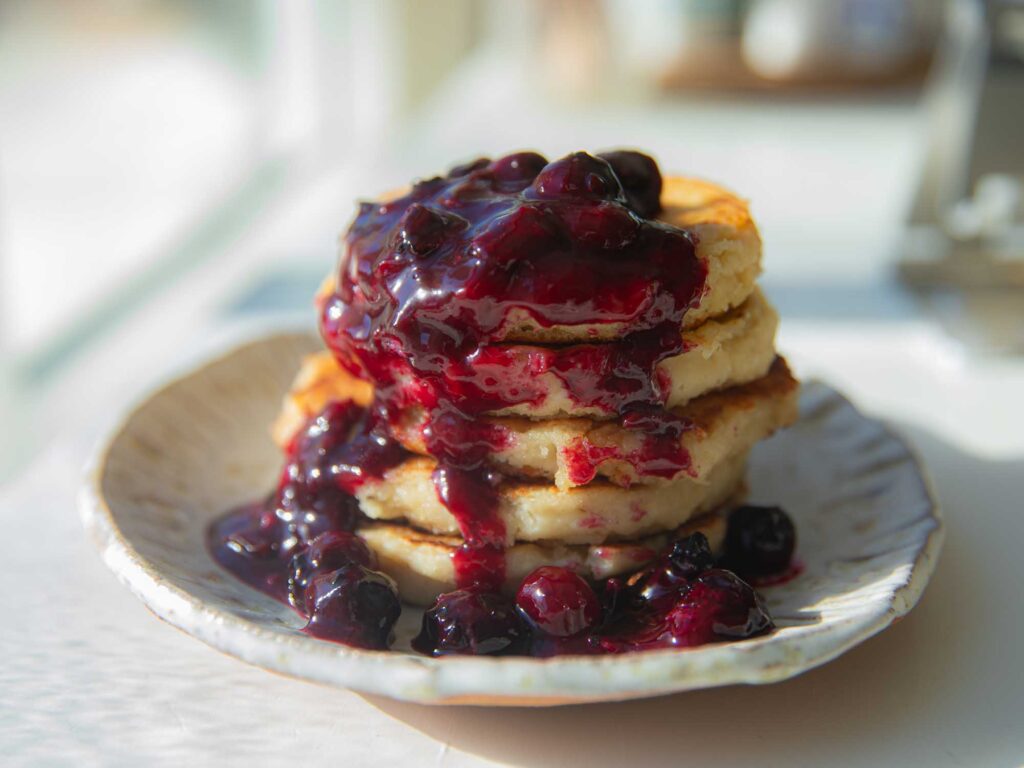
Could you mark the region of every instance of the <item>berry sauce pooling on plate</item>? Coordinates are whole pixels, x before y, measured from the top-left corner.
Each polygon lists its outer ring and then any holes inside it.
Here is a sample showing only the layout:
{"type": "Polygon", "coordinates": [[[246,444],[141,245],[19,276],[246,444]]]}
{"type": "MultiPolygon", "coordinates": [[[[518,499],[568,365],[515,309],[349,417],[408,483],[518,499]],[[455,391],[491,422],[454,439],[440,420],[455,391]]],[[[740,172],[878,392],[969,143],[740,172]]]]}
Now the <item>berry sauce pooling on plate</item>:
{"type": "Polygon", "coordinates": [[[498,478],[486,467],[487,456],[506,445],[510,437],[480,415],[516,404],[536,402],[544,395],[535,378],[544,372],[557,376],[576,403],[614,416],[641,437],[641,447],[624,455],[581,444],[570,459],[575,481],[592,480],[598,464],[612,457],[630,462],[640,475],[668,476],[689,468],[689,457],[680,447],[679,434],[687,427],[664,410],[665,391],[656,364],[683,351],[682,319],[704,294],[706,271],[689,232],[652,219],[660,210],[661,175],[653,159],[622,150],[597,157],[578,151],[552,163],[536,153],[524,152],[490,161],[483,159],[452,169],[447,176],[418,181],[407,194],[383,203],[363,203],[347,235],[333,294],[321,303],[321,332],[342,366],[375,384],[374,412],[384,424],[423,412],[422,435],[427,451],[439,461],[435,479],[438,496],[457,520],[466,543],[455,564],[460,587],[498,583],[505,533],[496,514],[498,478]],[[525,324],[538,328],[593,328],[617,323],[628,332],[616,341],[536,348],[528,375],[511,375],[515,328],[525,324]]]}
{"type": "Polygon", "coordinates": [[[758,593],[735,573],[715,566],[705,535],[697,532],[675,542],[670,551],[625,582],[615,578],[603,581],[600,597],[584,579],[566,568],[551,566],[538,568],[524,579],[513,603],[503,596],[473,588],[440,595],[423,616],[420,632],[412,643],[415,650],[428,655],[469,654],[585,655],[619,653],[652,648],[685,647],[760,636],[775,627],[758,593]]]}
{"type": "Polygon", "coordinates": [[[390,579],[374,570],[377,559],[362,540],[351,532],[362,518],[353,493],[364,483],[401,461],[406,452],[390,438],[372,412],[349,403],[331,402],[296,434],[287,450],[286,462],[275,491],[264,502],[243,506],[216,520],[207,533],[208,546],[215,560],[245,583],[291,605],[308,618],[308,633],[366,647],[382,647],[399,609],[396,592],[393,602],[387,595],[390,579]],[[373,632],[344,624],[373,614],[384,609],[383,617],[373,632]],[[321,583],[310,598],[315,581],[329,573],[338,577],[329,585],[321,583]]]}

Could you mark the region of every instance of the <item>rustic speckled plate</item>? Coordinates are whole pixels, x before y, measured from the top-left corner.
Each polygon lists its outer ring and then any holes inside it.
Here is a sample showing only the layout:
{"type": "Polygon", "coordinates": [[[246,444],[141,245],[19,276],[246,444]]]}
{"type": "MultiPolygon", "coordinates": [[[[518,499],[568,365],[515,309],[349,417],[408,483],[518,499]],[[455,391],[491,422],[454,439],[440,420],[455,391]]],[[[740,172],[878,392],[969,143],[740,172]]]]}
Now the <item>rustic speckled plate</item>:
{"type": "Polygon", "coordinates": [[[204,549],[204,530],[221,511],[265,493],[272,485],[281,461],[267,430],[302,356],[319,346],[313,337],[289,333],[248,344],[164,387],[127,415],[96,455],[80,499],[82,515],[108,566],[156,615],[215,647],[251,663],[294,676],[415,702],[543,705],[628,699],[733,683],[767,683],[787,678],[826,662],[888,626],[912,608],[933,571],[943,535],[941,518],[920,467],[904,443],[878,422],[865,418],[830,387],[813,383],[804,387],[800,422],[754,449],[749,478],[752,500],[782,504],[797,519],[804,572],[788,584],[763,590],[779,629],[767,637],[685,650],[664,650],[605,657],[429,659],[407,650],[421,612],[406,607],[398,628],[395,651],[367,652],[309,638],[298,631],[302,621],[291,610],[239,583],[216,566],[204,549]]]}

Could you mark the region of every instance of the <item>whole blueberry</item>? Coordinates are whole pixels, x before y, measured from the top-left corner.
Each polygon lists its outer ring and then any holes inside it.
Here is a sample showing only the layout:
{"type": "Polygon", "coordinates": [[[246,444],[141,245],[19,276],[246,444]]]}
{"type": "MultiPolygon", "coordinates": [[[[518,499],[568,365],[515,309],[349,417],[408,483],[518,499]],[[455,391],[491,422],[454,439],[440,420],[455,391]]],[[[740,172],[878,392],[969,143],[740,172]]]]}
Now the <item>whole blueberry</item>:
{"type": "Polygon", "coordinates": [[[391,644],[393,628],[402,610],[394,581],[385,574],[358,564],[354,564],[314,576],[306,588],[304,602],[309,612],[309,620],[304,631],[314,636],[363,648],[383,650],[391,644]]]}
{"type": "Polygon", "coordinates": [[[493,178],[499,182],[510,183],[523,182],[530,183],[547,164],[546,158],[535,152],[518,152],[496,159],[491,163],[490,168],[493,178]]]}
{"type": "Polygon", "coordinates": [[[706,536],[702,533],[697,532],[674,542],[671,550],[660,558],[646,570],[645,574],[637,583],[637,608],[658,611],[674,603],[680,590],[688,586],[689,582],[713,565],[714,559],[706,536]]]}
{"type": "Polygon", "coordinates": [[[473,245],[474,249],[496,263],[507,264],[522,260],[530,261],[537,254],[556,249],[563,245],[565,237],[559,220],[543,208],[532,204],[526,204],[517,207],[510,212],[493,220],[487,228],[474,238],[473,245]]]}
{"type": "Polygon", "coordinates": [[[661,645],[690,646],[725,640],[748,638],[771,630],[774,625],[759,596],[750,586],[730,570],[712,569],[701,574],[682,591],[679,598],[666,615],[662,626],[661,645]]]}
{"type": "Polygon", "coordinates": [[[620,182],[608,162],[583,152],[576,152],[549,164],[538,174],[531,186],[534,196],[544,199],[557,199],[562,198],[584,200],[588,199],[625,200],[620,182]]]}
{"type": "Polygon", "coordinates": [[[601,605],[594,591],[584,579],[567,569],[554,566],[544,566],[535,570],[524,579],[516,595],[516,605],[535,627],[549,635],[557,637],[567,637],[579,634],[595,626],[601,619],[601,605]]]}
{"type": "Polygon", "coordinates": [[[758,506],[748,505],[737,508],[729,516],[725,547],[725,563],[733,570],[747,578],[767,576],[784,572],[790,565],[796,544],[796,530],[792,520],[781,508],[774,506],[758,506]]]}
{"type": "Polygon", "coordinates": [[[400,246],[417,256],[424,256],[432,252],[442,245],[452,231],[464,229],[467,222],[456,215],[438,210],[420,203],[413,203],[406,210],[399,223],[398,235],[400,246]]]}
{"type": "Polygon", "coordinates": [[[424,613],[420,632],[413,641],[414,649],[428,655],[438,656],[451,654],[466,655],[505,655],[525,652],[529,638],[529,631],[511,601],[501,595],[476,589],[464,589],[439,595],[435,603],[424,613]]]}
{"type": "Polygon", "coordinates": [[[662,176],[656,162],[649,156],[636,151],[620,150],[597,155],[609,163],[621,183],[630,207],[641,216],[652,219],[661,209],[662,176]]]}
{"type": "Polygon", "coordinates": [[[449,170],[448,178],[456,178],[466,176],[474,172],[487,167],[490,163],[490,159],[481,157],[465,163],[454,166],[449,170]]]}
{"type": "Polygon", "coordinates": [[[288,588],[289,602],[300,611],[306,612],[305,592],[312,578],[320,574],[339,569],[352,564],[357,564],[373,569],[377,567],[376,557],[361,538],[347,531],[329,531],[319,535],[298,551],[290,560],[288,572],[288,588]]]}
{"type": "Polygon", "coordinates": [[[707,538],[703,533],[697,532],[676,540],[668,554],[668,559],[676,571],[685,577],[691,579],[714,566],[714,557],[707,538]]]}

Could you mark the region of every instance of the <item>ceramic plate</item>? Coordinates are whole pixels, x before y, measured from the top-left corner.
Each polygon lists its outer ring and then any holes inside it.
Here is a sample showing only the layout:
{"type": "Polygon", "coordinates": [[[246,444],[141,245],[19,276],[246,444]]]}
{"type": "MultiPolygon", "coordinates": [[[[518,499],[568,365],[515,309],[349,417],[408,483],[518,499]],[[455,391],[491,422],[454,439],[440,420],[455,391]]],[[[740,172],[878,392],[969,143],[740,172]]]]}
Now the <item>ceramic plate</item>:
{"type": "Polygon", "coordinates": [[[862,415],[835,391],[817,382],[804,386],[799,423],[755,448],[749,474],[752,501],[783,505],[797,521],[803,574],[786,584],[762,590],[779,628],[767,637],[684,650],[661,650],[602,657],[514,658],[427,658],[409,651],[409,640],[418,628],[420,611],[406,607],[397,630],[396,648],[388,652],[363,651],[307,637],[299,632],[302,620],[288,608],[248,588],[217,567],[204,548],[204,531],[211,520],[228,508],[266,493],[273,485],[281,461],[267,430],[302,356],[320,347],[313,336],[288,334],[252,342],[162,388],[129,413],[96,455],[81,497],[81,512],[109,567],[158,616],[216,648],[259,666],[298,677],[414,702],[538,705],[629,699],[734,683],[767,683],[787,678],[826,662],[888,626],[914,606],[933,570],[942,540],[942,521],[919,465],[904,443],[883,425],[862,415]]]}

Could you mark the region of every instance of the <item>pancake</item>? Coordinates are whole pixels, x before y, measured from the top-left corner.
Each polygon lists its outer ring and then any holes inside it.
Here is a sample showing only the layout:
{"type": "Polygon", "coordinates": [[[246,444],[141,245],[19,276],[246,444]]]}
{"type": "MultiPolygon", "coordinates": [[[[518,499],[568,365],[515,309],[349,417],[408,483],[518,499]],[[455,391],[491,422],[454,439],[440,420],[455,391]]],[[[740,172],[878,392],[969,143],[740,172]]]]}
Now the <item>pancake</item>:
{"type": "MultiPolygon", "coordinates": [[[[505,550],[506,574],[504,592],[512,595],[526,576],[541,565],[556,565],[569,568],[588,579],[599,580],[636,571],[655,558],[675,538],[699,531],[707,536],[713,552],[719,553],[725,536],[726,522],[723,514],[712,513],[700,517],[672,532],[657,534],[633,541],[613,544],[568,546],[560,543],[518,543],[505,550]]],[[[382,569],[397,581],[402,601],[416,605],[429,606],[440,593],[456,589],[452,555],[463,542],[459,537],[429,534],[403,524],[383,523],[367,523],[356,532],[377,555],[382,569]]]]}
{"type": "MultiPolygon", "coordinates": [[[[762,377],[768,372],[775,357],[774,338],[778,317],[759,290],[755,292],[742,306],[683,334],[688,351],[660,362],[656,371],[667,393],[667,407],[676,408],[707,392],[753,381],[762,377]]],[[[307,420],[333,400],[353,400],[364,405],[372,399],[371,385],[349,375],[336,363],[328,351],[306,357],[284,402],[283,408],[273,428],[274,439],[283,448],[307,420]]],[[[534,374],[534,355],[545,353],[546,349],[524,345],[509,345],[508,369],[502,372],[502,377],[520,381],[536,396],[530,401],[496,411],[495,415],[517,416],[533,419],[552,419],[566,417],[607,417],[600,409],[583,407],[572,400],[562,380],[554,373],[534,374]]]]}
{"type": "MultiPolygon", "coordinates": [[[[683,328],[692,328],[743,303],[752,293],[761,270],[761,240],[746,203],[729,191],[713,183],[686,177],[668,176],[663,179],[662,210],[657,219],[687,230],[694,236],[697,257],[705,264],[707,271],[704,294],[698,306],[688,310],[684,317],[683,328]]],[[[617,323],[543,327],[525,312],[510,317],[504,333],[504,340],[550,343],[620,338],[632,330],[627,324],[617,323]]]]}
{"type": "MultiPolygon", "coordinates": [[[[752,381],[766,375],[775,356],[774,338],[778,323],[777,314],[758,289],[743,305],[682,333],[685,352],[669,357],[657,364],[653,372],[667,396],[666,405],[670,408],[681,406],[706,392],[752,381]]],[[[510,344],[501,346],[504,366],[494,372],[495,391],[520,392],[519,397],[527,401],[494,411],[492,415],[507,415],[538,419],[577,417],[608,418],[608,413],[598,407],[589,406],[573,397],[562,376],[550,370],[538,373],[539,368],[546,367],[542,361],[602,345],[573,345],[555,348],[510,344]]]]}
{"type": "MultiPolygon", "coordinates": [[[[566,544],[597,544],[631,539],[672,529],[719,506],[734,493],[743,480],[747,450],[742,449],[720,461],[701,482],[685,476],[660,485],[637,485],[627,489],[601,479],[577,488],[560,489],[548,483],[507,480],[498,487],[497,514],[504,526],[506,546],[516,542],[557,541],[566,544]]],[[[383,480],[365,483],[355,494],[363,513],[373,520],[404,521],[426,532],[445,535],[461,535],[456,519],[439,500],[432,478],[435,461],[425,457],[412,457],[384,474],[383,480]]]]}
{"type": "MultiPolygon", "coordinates": [[[[628,487],[636,483],[665,483],[685,474],[701,481],[726,456],[742,448],[747,448],[796,420],[798,413],[798,385],[782,358],[777,358],[767,374],[754,382],[703,395],[670,412],[692,425],[682,433],[679,443],[683,449],[679,456],[683,461],[676,465],[666,464],[660,460],[673,455],[671,449],[645,456],[643,435],[625,428],[619,422],[567,419],[536,421],[513,417],[491,417],[486,421],[500,428],[508,437],[508,443],[490,455],[489,463],[506,475],[547,480],[562,488],[584,485],[596,476],[606,478],[617,485],[628,487]],[[650,459],[650,472],[638,474],[637,465],[642,466],[645,458],[650,459]]],[[[396,437],[408,450],[428,456],[419,424],[414,422],[397,431],[396,437]]]]}
{"type": "MultiPolygon", "coordinates": [[[[706,267],[705,291],[698,305],[688,310],[683,319],[683,328],[693,328],[740,305],[753,293],[761,268],[761,240],[746,203],[728,190],[706,181],[685,177],[665,176],[663,182],[659,220],[689,231],[695,239],[697,256],[706,267]]],[[[538,343],[580,343],[621,338],[635,329],[627,323],[583,323],[572,325],[542,325],[529,313],[523,310],[510,312],[503,327],[496,335],[495,341],[538,343]]],[[[331,276],[322,286],[319,296],[322,298],[334,292],[335,277],[331,276]]],[[[382,202],[401,196],[405,189],[382,198],[382,202]]]]}
{"type": "Polygon", "coordinates": [[[324,351],[305,356],[288,393],[284,396],[281,410],[271,426],[271,435],[280,449],[285,450],[294,436],[312,416],[321,412],[329,402],[353,401],[364,407],[369,405],[373,397],[373,388],[370,383],[356,378],[345,372],[336,362],[330,352],[324,351]]]}

